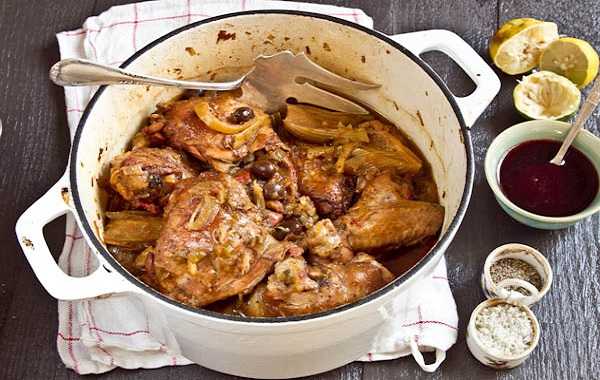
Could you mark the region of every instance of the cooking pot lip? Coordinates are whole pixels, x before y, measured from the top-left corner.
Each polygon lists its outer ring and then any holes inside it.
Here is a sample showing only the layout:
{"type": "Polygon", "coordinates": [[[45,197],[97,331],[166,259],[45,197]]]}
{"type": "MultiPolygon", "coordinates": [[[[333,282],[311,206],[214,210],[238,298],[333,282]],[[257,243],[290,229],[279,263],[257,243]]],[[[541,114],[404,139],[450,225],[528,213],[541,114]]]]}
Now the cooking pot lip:
{"type": "Polygon", "coordinates": [[[460,110],[451,92],[442,80],[428,64],[397,42],[380,32],[346,20],[322,14],[292,10],[251,10],[225,14],[194,22],[174,30],[151,42],[128,58],[120,67],[125,68],[139,57],[157,45],[189,29],[213,22],[234,17],[267,14],[281,14],[321,19],[356,29],[384,41],[407,56],[429,75],[445,95],[457,117],[461,129],[463,143],[466,149],[467,163],[466,179],[462,197],[456,214],[447,230],[436,243],[434,247],[411,269],[384,287],[352,303],[321,312],[306,315],[287,317],[253,318],[230,315],[192,307],[176,301],[164,295],[141,281],[131,274],[112,256],[95,235],[83,209],[77,186],[77,157],[80,139],[87,120],[95,104],[107,86],[101,86],[92,97],[82,114],[73,139],[69,164],[71,193],[80,224],[95,248],[112,267],[130,282],[167,304],[204,317],[213,318],[231,322],[238,322],[258,324],[297,322],[320,319],[366,304],[379,298],[401,285],[419,271],[436,256],[443,253],[458,229],[467,209],[471,194],[474,177],[474,157],[470,131],[466,126],[460,110]]]}

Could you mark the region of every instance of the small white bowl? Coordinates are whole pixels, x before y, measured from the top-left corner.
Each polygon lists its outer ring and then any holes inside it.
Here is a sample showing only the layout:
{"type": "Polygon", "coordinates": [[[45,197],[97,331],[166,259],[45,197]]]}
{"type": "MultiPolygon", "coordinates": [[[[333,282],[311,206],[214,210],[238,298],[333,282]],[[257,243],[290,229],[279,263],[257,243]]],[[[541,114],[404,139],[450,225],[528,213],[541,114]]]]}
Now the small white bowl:
{"type": "Polygon", "coordinates": [[[467,345],[473,356],[483,364],[495,369],[508,369],[516,367],[523,363],[527,359],[538,344],[541,332],[538,320],[529,307],[522,304],[511,302],[497,298],[487,300],[479,304],[472,313],[468,324],[466,338],[467,345]],[[516,356],[508,356],[504,357],[493,354],[487,347],[483,345],[478,336],[475,325],[476,317],[484,308],[504,303],[509,304],[519,307],[527,313],[533,325],[533,340],[529,348],[522,353],[516,356]]]}
{"type": "Polygon", "coordinates": [[[501,246],[493,250],[488,256],[485,262],[481,279],[481,283],[484,294],[488,299],[495,298],[499,298],[523,304],[529,306],[540,300],[550,289],[553,279],[553,273],[548,261],[539,251],[527,245],[516,243],[510,243],[501,246]],[[506,282],[503,284],[496,284],[492,279],[490,271],[491,266],[497,261],[505,258],[511,258],[521,260],[533,266],[540,275],[542,283],[542,287],[539,291],[524,281],[506,282]],[[530,295],[526,296],[517,291],[509,290],[503,287],[509,285],[518,285],[530,290],[530,295]]]}

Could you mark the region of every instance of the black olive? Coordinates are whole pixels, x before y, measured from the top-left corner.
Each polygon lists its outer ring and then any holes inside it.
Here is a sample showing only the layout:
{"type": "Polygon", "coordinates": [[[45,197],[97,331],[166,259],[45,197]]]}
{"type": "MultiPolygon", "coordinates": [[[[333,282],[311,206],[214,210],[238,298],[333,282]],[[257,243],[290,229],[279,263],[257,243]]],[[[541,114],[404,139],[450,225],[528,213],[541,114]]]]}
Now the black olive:
{"type": "Polygon", "coordinates": [[[236,110],[229,115],[227,119],[230,123],[237,124],[242,124],[254,118],[255,116],[253,110],[249,107],[244,107],[246,106],[238,108],[236,110]]]}
{"type": "Polygon", "coordinates": [[[292,217],[285,219],[276,226],[273,232],[273,236],[278,240],[282,240],[289,234],[298,235],[303,232],[304,228],[300,222],[299,218],[295,217],[292,217]]]}
{"type": "Polygon", "coordinates": [[[148,186],[153,189],[156,188],[160,187],[162,184],[162,179],[160,175],[152,174],[149,177],[148,182],[148,186]]]}
{"type": "Polygon", "coordinates": [[[282,221],[279,225],[279,226],[283,225],[290,230],[289,231],[289,232],[297,234],[302,232],[304,228],[298,217],[291,217],[282,221]]]}
{"type": "Polygon", "coordinates": [[[256,176],[262,179],[267,180],[273,177],[276,170],[276,166],[272,162],[265,160],[260,160],[254,162],[251,167],[251,172],[256,176]]]}
{"type": "Polygon", "coordinates": [[[265,184],[265,185],[263,189],[264,195],[266,199],[271,200],[277,200],[282,199],[285,195],[285,190],[283,186],[279,183],[274,181],[270,181],[265,184]]]}
{"type": "Polygon", "coordinates": [[[279,240],[283,240],[287,235],[289,232],[286,228],[277,226],[278,227],[275,227],[272,233],[272,235],[275,239],[279,240]]]}

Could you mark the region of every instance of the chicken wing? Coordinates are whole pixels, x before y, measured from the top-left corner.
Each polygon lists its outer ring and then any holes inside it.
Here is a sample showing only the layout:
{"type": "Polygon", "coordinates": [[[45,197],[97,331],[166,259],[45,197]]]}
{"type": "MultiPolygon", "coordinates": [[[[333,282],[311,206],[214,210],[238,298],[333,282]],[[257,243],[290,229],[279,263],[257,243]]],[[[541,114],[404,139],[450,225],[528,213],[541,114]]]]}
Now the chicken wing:
{"type": "Polygon", "coordinates": [[[444,216],[444,208],[438,204],[426,202],[407,200],[405,187],[394,180],[390,174],[384,174],[368,183],[356,204],[350,208],[346,214],[336,220],[336,224],[346,235],[351,248],[356,251],[377,252],[415,244],[430,236],[435,235],[441,228],[444,216]]]}

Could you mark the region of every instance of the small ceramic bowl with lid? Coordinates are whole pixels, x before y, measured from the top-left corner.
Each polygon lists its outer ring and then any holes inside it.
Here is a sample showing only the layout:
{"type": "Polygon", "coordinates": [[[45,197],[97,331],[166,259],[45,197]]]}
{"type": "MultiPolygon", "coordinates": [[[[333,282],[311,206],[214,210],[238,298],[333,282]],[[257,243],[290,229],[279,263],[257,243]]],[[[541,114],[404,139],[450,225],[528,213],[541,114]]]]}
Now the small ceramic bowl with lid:
{"type": "Polygon", "coordinates": [[[540,300],[550,289],[553,279],[553,272],[547,259],[537,250],[527,245],[516,243],[510,243],[498,247],[489,254],[485,262],[481,279],[482,290],[487,298],[499,298],[520,303],[529,306],[540,300]]]}
{"type": "MultiPolygon", "coordinates": [[[[514,148],[526,142],[546,140],[562,141],[571,125],[565,122],[546,120],[535,120],[517,124],[507,129],[497,136],[490,145],[486,154],[484,167],[487,181],[502,209],[514,219],[519,222],[534,228],[551,230],[565,228],[582,220],[600,211],[600,191],[596,191],[589,203],[581,210],[570,215],[562,216],[545,216],[531,212],[519,206],[509,199],[503,191],[500,181],[500,171],[503,161],[514,148]]],[[[591,163],[597,175],[600,171],[600,139],[588,131],[581,130],[574,141],[573,146],[585,156],[591,163]]]]}
{"type": "Polygon", "coordinates": [[[525,361],[538,344],[541,332],[538,320],[529,307],[522,304],[495,298],[484,301],[478,305],[471,315],[467,329],[466,341],[469,349],[475,358],[485,365],[495,369],[508,369],[516,367],[525,361]]]}

